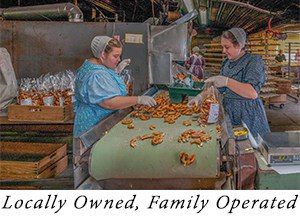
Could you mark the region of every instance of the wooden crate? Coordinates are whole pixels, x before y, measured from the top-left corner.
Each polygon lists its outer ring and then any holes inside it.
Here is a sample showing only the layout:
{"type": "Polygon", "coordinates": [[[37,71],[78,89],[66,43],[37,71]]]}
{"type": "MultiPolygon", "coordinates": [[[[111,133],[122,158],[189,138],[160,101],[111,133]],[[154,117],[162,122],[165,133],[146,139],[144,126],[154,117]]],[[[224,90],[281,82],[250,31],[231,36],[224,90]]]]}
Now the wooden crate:
{"type": "Polygon", "coordinates": [[[278,96],[269,98],[269,104],[275,104],[273,103],[279,104],[277,103],[282,104],[286,103],[287,99],[287,95],[285,94],[281,94],[278,96]]]}
{"type": "Polygon", "coordinates": [[[0,142],[0,180],[26,180],[42,178],[46,178],[53,177],[59,174],[67,168],[68,161],[67,150],[67,144],[49,143],[39,143],[17,142],[0,142]]]}
{"type": "Polygon", "coordinates": [[[64,122],[73,118],[73,114],[72,105],[67,105],[62,107],[58,106],[34,106],[20,105],[12,104],[8,106],[8,120],[11,121],[19,121],[40,122],[64,122]]]}

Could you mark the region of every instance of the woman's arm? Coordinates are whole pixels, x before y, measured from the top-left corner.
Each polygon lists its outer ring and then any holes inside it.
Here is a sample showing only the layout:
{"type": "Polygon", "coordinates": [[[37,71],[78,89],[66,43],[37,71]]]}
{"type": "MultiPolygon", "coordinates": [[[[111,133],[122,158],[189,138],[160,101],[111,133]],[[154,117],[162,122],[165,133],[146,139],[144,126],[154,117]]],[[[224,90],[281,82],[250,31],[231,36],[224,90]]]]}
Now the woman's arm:
{"type": "Polygon", "coordinates": [[[111,98],[103,101],[99,104],[100,106],[106,109],[114,110],[123,109],[134,105],[137,104],[138,98],[137,96],[118,96],[111,98]]]}
{"type": "Polygon", "coordinates": [[[227,83],[227,87],[237,94],[238,94],[243,97],[250,99],[255,99],[259,96],[258,95],[256,91],[251,84],[247,83],[242,83],[233,79],[229,78],[227,83]]]}

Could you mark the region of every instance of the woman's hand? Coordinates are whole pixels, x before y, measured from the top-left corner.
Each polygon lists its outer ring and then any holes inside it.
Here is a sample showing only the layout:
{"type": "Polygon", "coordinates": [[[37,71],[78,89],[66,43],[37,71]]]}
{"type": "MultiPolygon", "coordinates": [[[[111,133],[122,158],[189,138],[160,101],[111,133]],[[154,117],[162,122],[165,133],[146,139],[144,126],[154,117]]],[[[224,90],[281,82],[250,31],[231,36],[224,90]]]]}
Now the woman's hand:
{"type": "Polygon", "coordinates": [[[211,77],[206,80],[205,79],[205,83],[209,82],[213,83],[215,87],[219,88],[223,87],[227,87],[229,78],[224,76],[214,76],[212,77],[211,77]]]}
{"type": "Polygon", "coordinates": [[[155,106],[157,104],[154,98],[149,96],[138,96],[137,103],[138,104],[140,104],[152,107],[153,106],[155,106]]]}

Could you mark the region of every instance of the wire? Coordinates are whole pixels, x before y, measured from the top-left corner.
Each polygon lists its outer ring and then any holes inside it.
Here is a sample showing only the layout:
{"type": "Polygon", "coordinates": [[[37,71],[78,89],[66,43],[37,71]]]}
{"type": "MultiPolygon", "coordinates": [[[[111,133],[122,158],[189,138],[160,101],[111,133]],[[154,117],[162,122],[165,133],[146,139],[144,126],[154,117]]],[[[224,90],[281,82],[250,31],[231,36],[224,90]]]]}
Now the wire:
{"type": "Polygon", "coordinates": [[[152,11],[153,23],[155,18],[154,5],[154,0],[151,0],[152,7],[152,11]]]}
{"type": "Polygon", "coordinates": [[[100,18],[102,18],[107,22],[109,22],[107,17],[103,14],[103,12],[98,9],[94,4],[93,1],[89,0],[87,2],[91,4],[99,13],[100,14],[100,18]]]}
{"type": "Polygon", "coordinates": [[[287,9],[292,6],[296,6],[296,7],[300,8],[300,5],[298,5],[294,3],[293,3],[287,7],[286,8],[282,13],[281,15],[285,13],[286,13],[287,9]]]}
{"type": "Polygon", "coordinates": [[[135,17],[136,10],[137,6],[137,0],[135,0],[134,9],[132,17],[132,23],[135,17]]]}

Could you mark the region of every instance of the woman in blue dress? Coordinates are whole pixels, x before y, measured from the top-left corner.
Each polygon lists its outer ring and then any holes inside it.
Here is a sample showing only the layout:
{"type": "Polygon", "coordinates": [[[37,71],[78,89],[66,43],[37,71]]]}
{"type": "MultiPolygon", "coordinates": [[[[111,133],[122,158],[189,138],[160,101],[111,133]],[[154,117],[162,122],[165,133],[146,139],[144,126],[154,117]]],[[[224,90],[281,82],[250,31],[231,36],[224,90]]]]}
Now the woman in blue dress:
{"type": "Polygon", "coordinates": [[[81,67],[77,71],[75,83],[75,112],[74,129],[73,133],[76,138],[90,129],[104,118],[114,112],[115,110],[122,109],[138,104],[153,106],[157,104],[151,96],[126,96],[127,94],[125,83],[118,73],[122,71],[129,63],[131,59],[126,59],[119,63],[122,50],[122,46],[120,42],[107,36],[96,36],[91,43],[91,49],[93,54],[92,58],[85,60],[81,67]]]}
{"type": "MultiPolygon", "coordinates": [[[[213,82],[215,87],[219,88],[219,90],[223,95],[223,106],[227,114],[228,114],[233,125],[241,125],[243,121],[247,126],[254,137],[261,135],[270,131],[264,107],[259,95],[260,90],[266,80],[264,63],[262,59],[259,55],[250,54],[245,51],[246,35],[245,31],[241,28],[233,28],[224,32],[221,37],[221,43],[223,51],[227,57],[222,64],[220,75],[208,78],[205,82],[213,82]]],[[[194,102],[200,99],[195,98],[194,102]]]]}

